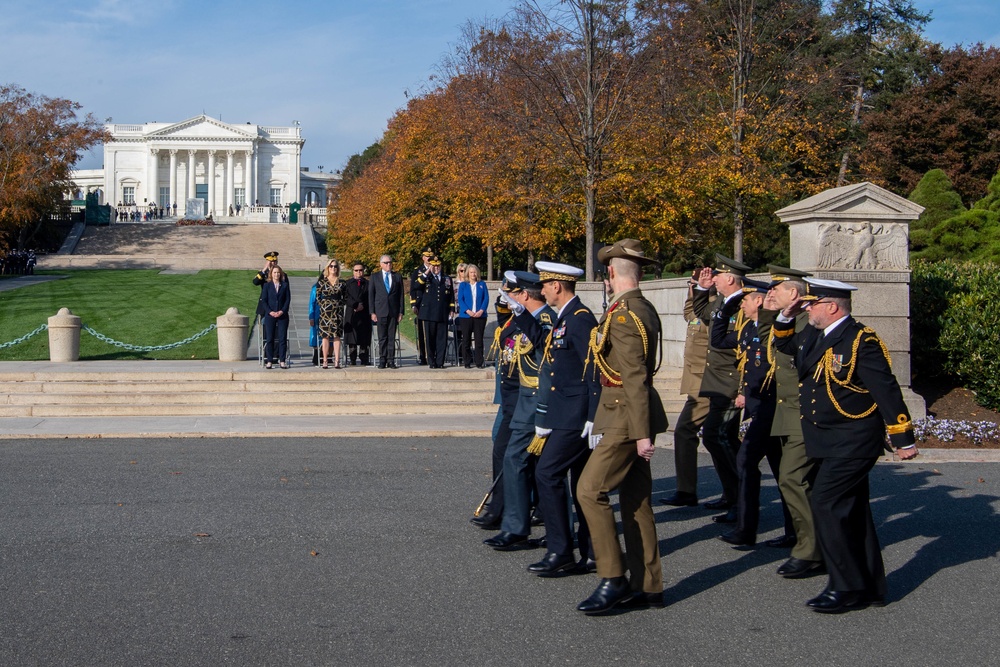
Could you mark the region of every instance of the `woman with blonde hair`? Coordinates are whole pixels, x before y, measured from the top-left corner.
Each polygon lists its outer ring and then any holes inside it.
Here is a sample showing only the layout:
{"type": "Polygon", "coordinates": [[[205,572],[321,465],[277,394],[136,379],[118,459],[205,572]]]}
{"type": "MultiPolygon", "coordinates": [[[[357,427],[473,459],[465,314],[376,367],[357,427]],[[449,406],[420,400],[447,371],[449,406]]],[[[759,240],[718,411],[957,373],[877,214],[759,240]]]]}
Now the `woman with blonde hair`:
{"type": "Polygon", "coordinates": [[[316,299],[319,306],[319,328],[321,339],[322,368],[329,369],[329,358],[331,339],[333,344],[334,368],[341,369],[341,341],[344,325],[344,311],[347,297],[345,283],[340,280],[340,263],[336,260],[331,260],[327,265],[318,280],[316,287],[316,299]]]}
{"type": "Polygon", "coordinates": [[[466,271],[466,282],[459,283],[457,301],[459,329],[461,333],[461,361],[467,369],[472,367],[473,361],[479,369],[484,365],[483,342],[489,303],[489,292],[485,281],[480,280],[479,269],[475,264],[468,264],[466,271]],[[474,356],[470,350],[474,339],[474,356]]]}

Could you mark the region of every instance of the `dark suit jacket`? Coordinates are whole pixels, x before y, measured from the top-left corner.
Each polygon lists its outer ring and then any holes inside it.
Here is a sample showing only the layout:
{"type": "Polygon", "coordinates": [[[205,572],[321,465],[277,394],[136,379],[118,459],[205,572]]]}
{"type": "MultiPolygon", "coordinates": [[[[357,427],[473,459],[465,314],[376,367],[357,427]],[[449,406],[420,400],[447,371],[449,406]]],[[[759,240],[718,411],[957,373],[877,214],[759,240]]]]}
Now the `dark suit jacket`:
{"type": "Polygon", "coordinates": [[[370,343],[372,329],[371,314],[369,306],[369,282],[367,278],[353,278],[345,281],[346,301],[346,316],[344,324],[344,330],[345,338],[348,344],[357,344],[366,345],[370,343]],[[362,306],[361,310],[356,310],[358,304],[362,306]]]}
{"type": "Polygon", "coordinates": [[[390,293],[386,293],[384,282],[383,271],[379,270],[373,273],[369,281],[369,311],[380,318],[387,317],[396,317],[403,313],[403,299],[404,295],[402,279],[399,273],[392,271],[390,275],[391,283],[390,293]]]}
{"type": "Polygon", "coordinates": [[[271,311],[283,311],[282,319],[287,318],[291,300],[290,293],[290,287],[287,280],[280,283],[280,289],[275,290],[273,283],[267,283],[262,286],[262,291],[261,300],[263,304],[264,313],[267,317],[271,311]]]}
{"type": "Polygon", "coordinates": [[[890,439],[895,447],[914,444],[911,420],[898,384],[876,334],[849,317],[819,342],[820,330],[808,325],[799,333],[795,333],[795,322],[775,322],[773,327],[778,348],[795,355],[798,373],[803,432],[808,456],[818,458],[878,458],[885,448],[886,425],[890,426],[890,439]],[[833,376],[828,381],[827,368],[833,376]]]}
{"type": "MultiPolygon", "coordinates": [[[[710,341],[706,358],[706,363],[699,393],[701,397],[719,397],[734,399],[738,392],[738,374],[736,368],[736,355],[734,349],[721,349],[713,346],[710,341]]],[[[702,322],[711,327],[714,320],[722,318],[721,310],[725,300],[720,293],[714,301],[710,300],[711,291],[695,289],[692,296],[694,312],[702,322]]],[[[739,329],[742,322],[741,312],[728,318],[722,323],[731,331],[739,329]]]]}

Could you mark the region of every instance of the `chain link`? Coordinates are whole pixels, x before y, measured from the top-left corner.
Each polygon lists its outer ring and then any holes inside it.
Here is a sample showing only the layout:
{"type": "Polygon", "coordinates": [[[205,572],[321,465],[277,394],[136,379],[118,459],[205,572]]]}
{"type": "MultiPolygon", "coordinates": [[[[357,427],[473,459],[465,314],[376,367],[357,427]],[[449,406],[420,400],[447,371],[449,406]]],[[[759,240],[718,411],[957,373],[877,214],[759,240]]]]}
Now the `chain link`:
{"type": "Polygon", "coordinates": [[[98,332],[86,325],[82,325],[83,330],[87,331],[92,336],[104,342],[127,350],[139,352],[147,352],[167,350],[179,347],[194,341],[206,335],[216,329],[216,324],[212,324],[205,329],[181,341],[165,345],[151,346],[144,346],[134,345],[117,341],[98,332]]]}
{"type": "Polygon", "coordinates": [[[44,331],[48,328],[48,324],[43,324],[29,333],[22,336],[12,341],[6,343],[0,344],[0,349],[4,349],[19,344],[44,331]]]}

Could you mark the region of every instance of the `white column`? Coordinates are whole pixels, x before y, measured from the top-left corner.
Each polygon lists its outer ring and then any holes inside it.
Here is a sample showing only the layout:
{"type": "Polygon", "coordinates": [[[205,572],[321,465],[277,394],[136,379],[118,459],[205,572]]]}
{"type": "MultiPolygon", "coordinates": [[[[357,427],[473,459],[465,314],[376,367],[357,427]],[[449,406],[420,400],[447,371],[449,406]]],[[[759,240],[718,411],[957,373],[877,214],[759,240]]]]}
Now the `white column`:
{"type": "Polygon", "coordinates": [[[208,209],[207,214],[213,214],[215,205],[215,150],[208,150],[208,171],[207,175],[208,195],[208,209]]]}
{"type": "Polygon", "coordinates": [[[243,183],[245,191],[245,205],[253,205],[255,201],[253,193],[253,151],[246,151],[245,155],[244,176],[243,183]]]}
{"type": "Polygon", "coordinates": [[[150,203],[157,203],[158,187],[158,149],[150,149],[150,157],[147,163],[146,196],[146,201],[143,203],[148,207],[150,203]]]}
{"type": "Polygon", "coordinates": [[[171,204],[175,204],[177,200],[177,149],[169,149],[169,199],[166,205],[173,211],[171,204]]]}
{"type": "Polygon", "coordinates": [[[256,205],[257,199],[257,182],[258,180],[256,167],[257,165],[257,153],[252,150],[247,152],[247,171],[248,175],[246,187],[247,187],[247,201],[249,205],[256,205]]]}
{"type": "Polygon", "coordinates": [[[234,190],[235,186],[234,181],[234,150],[227,150],[225,191],[226,195],[226,210],[225,214],[229,216],[229,209],[234,208],[234,190]]]}
{"type": "MultiPolygon", "coordinates": [[[[195,150],[188,150],[187,184],[187,189],[185,195],[185,199],[194,198],[196,190],[195,185],[195,150]]],[[[186,202],[182,202],[179,206],[181,209],[186,211],[186,202]]]]}

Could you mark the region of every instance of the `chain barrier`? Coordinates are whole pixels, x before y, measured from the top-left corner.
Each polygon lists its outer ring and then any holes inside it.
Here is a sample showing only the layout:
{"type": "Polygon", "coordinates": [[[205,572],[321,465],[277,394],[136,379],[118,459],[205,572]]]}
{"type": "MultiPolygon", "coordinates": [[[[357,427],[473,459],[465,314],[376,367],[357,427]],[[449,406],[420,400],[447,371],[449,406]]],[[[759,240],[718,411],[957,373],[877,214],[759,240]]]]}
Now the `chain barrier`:
{"type": "Polygon", "coordinates": [[[48,324],[43,324],[29,333],[22,336],[12,341],[6,343],[0,344],[0,349],[4,349],[19,344],[44,331],[48,328],[48,324]]]}
{"type": "Polygon", "coordinates": [[[86,325],[82,325],[82,329],[94,337],[104,342],[130,351],[143,352],[161,351],[176,348],[194,341],[206,335],[217,328],[217,325],[213,323],[205,329],[181,341],[165,345],[151,346],[144,346],[134,345],[117,341],[98,332],[86,325]]]}

